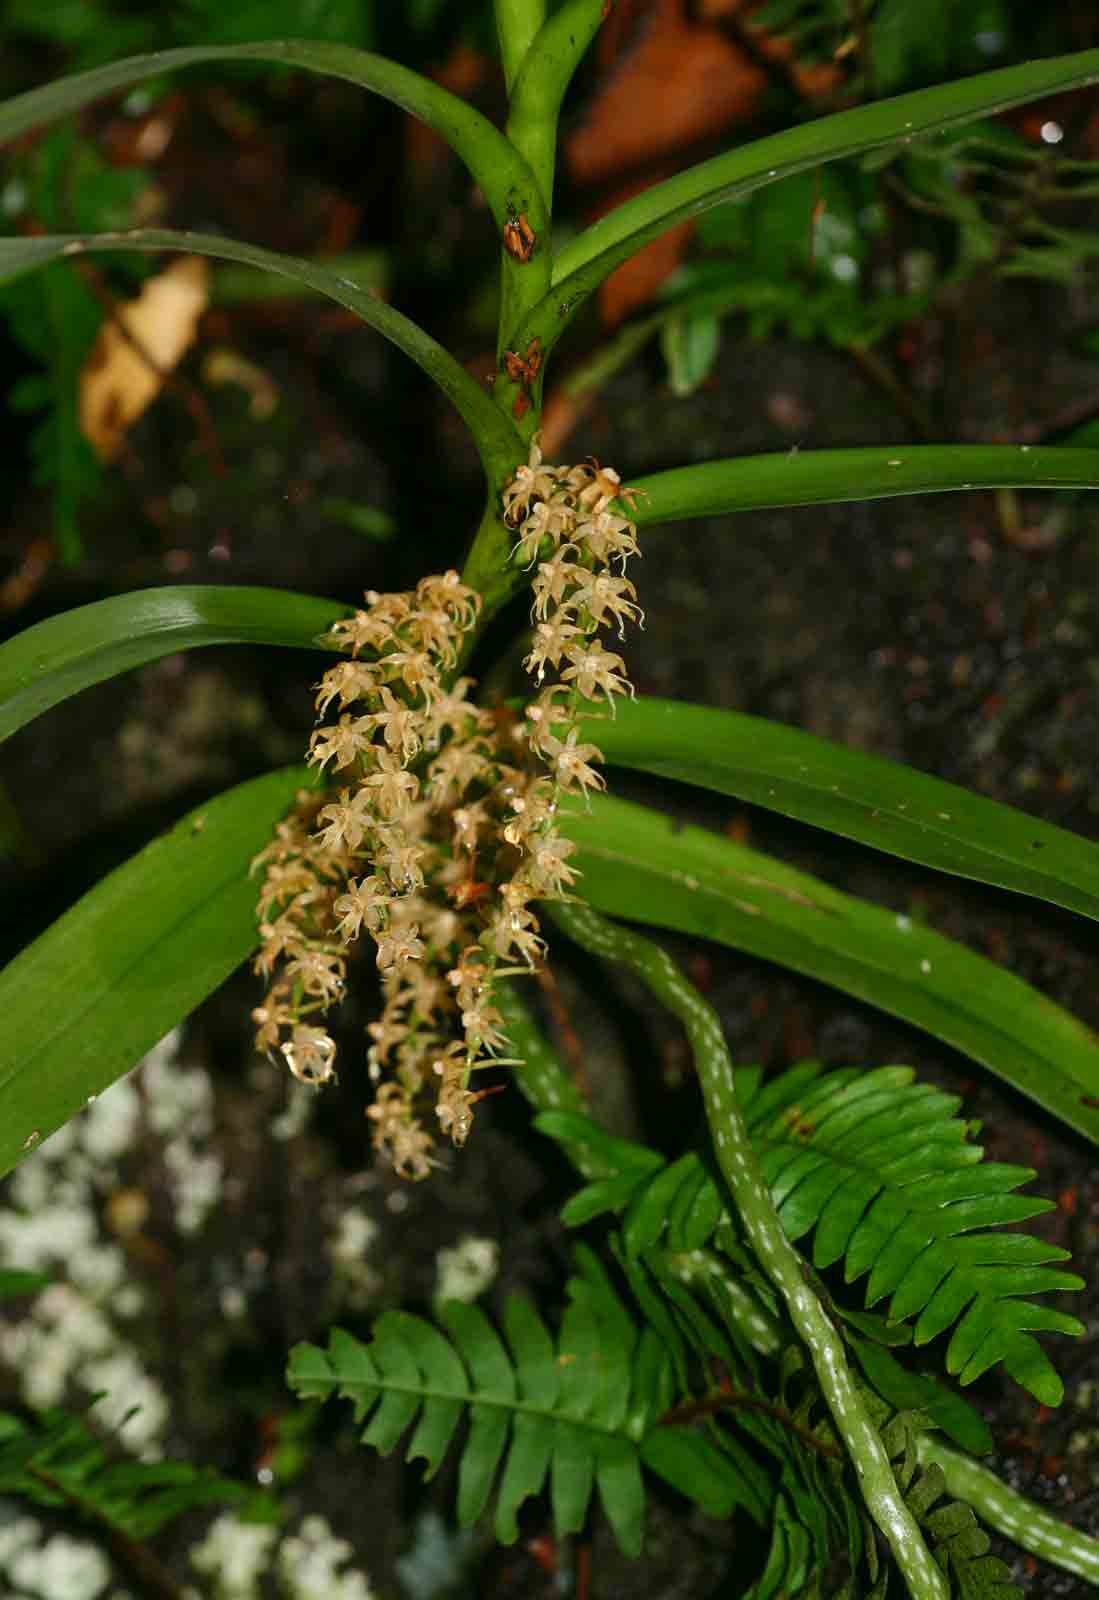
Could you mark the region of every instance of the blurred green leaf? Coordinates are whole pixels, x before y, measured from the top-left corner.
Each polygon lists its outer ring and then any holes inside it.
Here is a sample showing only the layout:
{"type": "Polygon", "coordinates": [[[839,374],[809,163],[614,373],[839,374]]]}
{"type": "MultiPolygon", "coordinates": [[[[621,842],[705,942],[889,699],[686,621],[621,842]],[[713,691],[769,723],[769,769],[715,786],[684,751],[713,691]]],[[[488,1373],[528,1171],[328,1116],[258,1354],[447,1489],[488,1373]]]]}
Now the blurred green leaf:
{"type": "MultiPolygon", "coordinates": [[[[35,280],[18,280],[0,286],[0,312],[16,342],[45,370],[21,379],[9,392],[9,403],[17,412],[46,412],[30,437],[34,482],[53,491],[54,528],[63,559],[73,561],[81,554],[80,512],[102,483],[102,466],[80,428],[78,413],[78,382],[103,320],[104,308],[90,285],[68,267],[55,263],[35,280]]],[[[27,189],[27,209],[38,227],[56,228],[71,225],[93,229],[124,227],[131,217],[133,205],[148,183],[143,172],[109,167],[69,124],[48,132],[37,144],[22,169],[15,167],[27,189]]]]}
{"type": "Polygon", "coordinates": [[[190,1510],[212,1504],[241,1504],[256,1495],[246,1484],[221,1477],[214,1469],[167,1461],[144,1462],[120,1455],[113,1458],[82,1418],[58,1409],[39,1412],[28,1421],[11,1413],[0,1413],[0,1492],[51,1509],[64,1508],[102,1523],[107,1529],[133,1539],[146,1539],[190,1510]]]}
{"type": "Polygon", "coordinates": [[[228,7],[223,0],[181,0],[176,21],[176,32],[185,43],[232,44],[283,38],[322,40],[369,49],[375,42],[375,0],[238,0],[228,7]]]}
{"type": "Polygon", "coordinates": [[[329,498],[322,501],[318,507],[320,514],[328,520],[338,523],[374,542],[388,542],[399,532],[396,520],[387,513],[377,508],[354,501],[338,498],[329,498]]]}
{"type": "Polygon", "coordinates": [[[869,346],[926,308],[931,290],[901,294],[868,289],[861,276],[883,216],[872,175],[856,164],[848,163],[795,174],[709,211],[698,221],[698,240],[706,257],[689,263],[667,284],[664,295],[687,314],[745,312],[752,337],[765,338],[779,325],[801,340],[824,337],[839,347],[869,346]]]}
{"type": "Polygon", "coordinates": [[[35,278],[16,281],[0,287],[0,310],[17,342],[47,370],[24,379],[8,394],[11,409],[27,413],[46,412],[31,434],[30,445],[34,483],[53,492],[53,525],[62,558],[69,563],[79,559],[83,546],[80,525],[80,511],[101,485],[103,469],[80,428],[78,416],[78,378],[96,340],[103,314],[91,289],[65,265],[56,262],[35,278]]]}
{"type": "Polygon", "coordinates": [[[711,313],[692,314],[689,310],[675,310],[664,322],[661,329],[661,342],[672,392],[681,397],[692,394],[709,376],[717,357],[721,337],[719,320],[711,313]]]}
{"type": "Polygon", "coordinates": [[[48,1285],[51,1280],[47,1274],[15,1269],[0,1269],[0,1299],[14,1298],[34,1294],[48,1285]]]}
{"type": "Polygon", "coordinates": [[[0,18],[6,37],[25,35],[62,46],[72,53],[72,66],[89,68],[155,44],[159,32],[156,16],[141,17],[92,0],[50,0],[46,5],[40,0],[6,0],[0,18]]]}
{"type": "Polygon", "coordinates": [[[939,83],[955,71],[958,35],[971,23],[972,0],[922,0],[918,6],[908,0],[880,0],[874,14],[870,32],[871,46],[871,69],[875,92],[881,95],[891,95],[926,84],[939,83]]]}

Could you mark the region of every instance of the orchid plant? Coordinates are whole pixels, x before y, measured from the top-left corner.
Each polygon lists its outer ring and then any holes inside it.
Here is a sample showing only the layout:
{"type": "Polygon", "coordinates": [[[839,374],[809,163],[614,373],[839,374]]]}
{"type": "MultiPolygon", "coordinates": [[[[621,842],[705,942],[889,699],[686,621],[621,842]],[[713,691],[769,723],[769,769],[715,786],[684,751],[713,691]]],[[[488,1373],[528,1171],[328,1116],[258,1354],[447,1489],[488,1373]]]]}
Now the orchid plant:
{"type": "Polygon", "coordinates": [[[719,155],[651,187],[560,244],[553,228],[555,154],[562,97],[608,9],[601,1],[495,0],[508,113],[502,129],[442,87],[393,61],[340,44],[296,41],[176,49],[96,67],[0,105],[0,139],[8,140],[144,80],[204,63],[267,62],[342,78],[393,101],[447,140],[484,196],[501,249],[497,370],[488,389],[423,330],[351,276],[227,238],[159,229],[0,238],[0,278],[96,251],[186,251],[265,268],[344,305],[415,361],[452,402],[475,440],[486,483],[480,524],[455,537],[453,567],[350,611],[315,596],[228,586],[163,587],[87,605],[32,627],[0,648],[0,728],[5,736],[82,688],[174,651],[240,641],[331,651],[306,760],[215,797],[98,884],[0,974],[0,1170],[6,1170],[136,1061],[250,955],[267,985],[254,1010],[258,1048],[311,1085],[363,1073],[364,1133],[402,1177],[428,1178],[446,1141],[466,1142],[484,1081],[516,1083],[583,1180],[563,1214],[572,1228],[611,1218],[608,1256],[578,1244],[568,1306],[556,1336],[525,1300],[508,1304],[505,1342],[479,1310],[444,1307],[445,1330],[405,1313],[386,1313],[367,1347],[343,1332],[293,1351],[288,1380],[300,1396],[350,1398],[369,1444],[391,1450],[415,1422],[407,1452],[436,1470],[464,1415],[458,1515],[472,1523],[493,1499],[498,1537],[516,1538],[518,1508],[548,1480],[559,1534],[581,1528],[595,1488],[622,1547],[641,1549],[647,1471],[718,1516],[747,1516],[764,1530],[765,1559],[740,1592],[751,1595],[1006,1596],[1012,1592],[973,1516],[1095,1582],[1099,1544],[1028,1506],[973,1458],[990,1447],[984,1424],[954,1389],[903,1366],[889,1347],[950,1334],[944,1365],[964,1385],[997,1363],[1046,1405],[1059,1402],[1062,1385],[1033,1331],[1079,1334],[1081,1323],[1032,1296],[1079,1287],[1056,1248],[1000,1227],[1046,1208],[1018,1190],[1028,1172],[987,1162],[953,1101],[894,1066],[798,1067],[772,1081],[732,1062],[715,1012],[659,945],[627,922],[701,935],[809,974],[904,1018],[968,1054],[1088,1140],[1099,1141],[1099,1047],[1082,1026],[1009,972],[962,947],[750,849],[609,793],[604,766],[650,772],[749,801],[909,860],[1099,917],[1099,859],[1089,842],[932,778],[756,718],[634,695],[613,635],[642,621],[645,534],[653,525],[749,509],[968,489],[1099,488],[1099,450],[928,444],[745,457],[624,479],[630,463],[546,462],[540,443],[544,375],[579,308],[617,266],[676,223],[796,174],[1099,81],[1099,51],[1039,60],[821,117],[719,155]],[[541,1030],[525,977],[548,960],[558,927],[597,963],[624,963],[683,1024],[694,1058],[710,1144],[673,1162],[603,1129],[541,1030]],[[339,1059],[327,1015],[354,982],[365,935],[384,995],[360,1062],[339,1059]],[[529,588],[526,677],[479,690],[485,625],[529,588]],[[847,1283],[869,1276],[862,1310],[829,1291],[818,1274],[842,1260],[847,1283]]]}

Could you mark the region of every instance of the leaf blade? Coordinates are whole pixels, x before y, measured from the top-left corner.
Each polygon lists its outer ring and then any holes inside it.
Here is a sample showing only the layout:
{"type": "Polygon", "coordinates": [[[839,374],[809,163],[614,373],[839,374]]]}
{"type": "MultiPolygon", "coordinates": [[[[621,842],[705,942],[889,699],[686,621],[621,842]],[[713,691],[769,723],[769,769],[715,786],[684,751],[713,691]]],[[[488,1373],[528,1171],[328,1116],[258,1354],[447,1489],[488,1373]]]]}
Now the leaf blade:
{"type": "Polygon", "coordinates": [[[1099,49],[1033,61],[853,108],[777,133],[713,158],[650,188],[597,220],[566,246],[556,258],[551,294],[533,310],[520,336],[555,339],[587,296],[624,260],[679,221],[696,216],[716,205],[782,178],[844,157],[897,143],[1026,103],[1049,93],[1089,85],[1099,76],[1099,49]],[[569,316],[561,315],[560,306],[567,306],[569,316]]]}
{"type": "Polygon", "coordinates": [[[232,971],[255,948],[255,885],[248,879],[249,862],[299,789],[313,781],[308,768],[292,767],[246,782],[201,806],[105,878],[0,973],[0,1176],[134,1063],[232,971]]]}
{"type": "Polygon", "coordinates": [[[641,527],[684,518],[708,517],[771,507],[857,501],[917,494],[1008,487],[1039,489],[1099,488],[1099,451],[1081,446],[975,445],[936,444],[766,453],[675,468],[638,479],[632,486],[638,491],[637,504],[628,512],[641,527]]]}
{"type": "Polygon", "coordinates": [[[940,779],[766,719],[644,696],[617,709],[616,718],[585,724],[581,736],[596,739],[608,763],[676,779],[739,798],[920,864],[1034,896],[1099,920],[1099,850],[1093,842],[940,779]]]}
{"type": "Polygon", "coordinates": [[[284,40],[181,47],[139,55],[70,75],[0,103],[0,145],[41,125],[67,115],[112,92],[193,65],[248,60],[267,62],[340,78],[378,94],[429,125],[456,150],[483,189],[501,228],[505,220],[509,186],[526,167],[516,150],[490,121],[466,102],[428,78],[384,57],[344,44],[321,40],[284,40]]]}
{"type": "Polygon", "coordinates": [[[711,938],[815,977],[917,1025],[972,1056],[1092,1140],[1099,1140],[1099,1048],[1091,1031],[1006,970],[906,918],[855,899],[759,853],[647,809],[600,794],[591,798],[590,811],[563,814],[562,829],[578,843],[584,896],[605,913],[711,938]]]}
{"type": "Polygon", "coordinates": [[[54,705],[89,686],[174,652],[206,645],[252,643],[317,649],[319,637],[346,608],[334,601],[280,590],[246,586],[192,585],[136,591],[78,607],[26,629],[0,646],[0,741],[54,705]]]}

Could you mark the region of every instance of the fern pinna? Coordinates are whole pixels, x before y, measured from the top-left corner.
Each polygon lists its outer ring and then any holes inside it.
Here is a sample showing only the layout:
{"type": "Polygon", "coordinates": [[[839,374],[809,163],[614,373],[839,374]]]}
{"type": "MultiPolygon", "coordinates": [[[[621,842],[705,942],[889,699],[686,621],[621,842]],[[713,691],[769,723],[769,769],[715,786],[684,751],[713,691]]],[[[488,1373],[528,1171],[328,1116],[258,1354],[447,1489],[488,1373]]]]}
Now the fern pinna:
{"type": "Polygon", "coordinates": [[[0,1494],[20,1497],[39,1507],[71,1509],[93,1524],[131,1539],[144,1540],[187,1511],[214,1504],[238,1504],[255,1497],[247,1485],[224,1477],[212,1469],[195,1467],[185,1462],[142,1462],[113,1451],[94,1434],[83,1417],[57,1408],[26,1418],[0,1411],[0,1494]]]}
{"type": "MultiPolygon", "coordinates": [[[[865,1306],[887,1300],[892,1323],[910,1323],[918,1346],[954,1327],[946,1354],[946,1369],[966,1385],[997,1363],[1044,1404],[1057,1405],[1063,1396],[1061,1381],[1030,1329],[1078,1335],[1085,1331],[1078,1319],[1027,1298],[1038,1293],[1082,1288],[1081,1278],[1050,1264],[1067,1259],[1068,1252],[1026,1233],[990,1231],[1049,1211],[1052,1201],[1013,1192],[1036,1175],[1031,1169],[986,1161],[968,1123],[957,1116],[959,1098],[915,1081],[911,1068],[890,1065],[867,1073],[851,1067],[827,1072],[809,1061],[764,1084],[758,1068],[738,1068],[737,1089],[754,1146],[788,1237],[795,1242],[813,1231],[812,1262],[820,1270],[842,1261],[847,1283],[866,1275],[865,1306]]],[[[634,1255],[662,1241],[674,1252],[701,1248],[728,1219],[720,1190],[700,1158],[692,1153],[667,1166],[642,1147],[608,1138],[589,1118],[552,1111],[541,1116],[536,1125],[568,1147],[597,1152],[605,1175],[577,1193],[562,1214],[573,1226],[609,1211],[624,1213],[623,1237],[634,1255]]]]}
{"type": "Polygon", "coordinates": [[[507,1347],[485,1314],[475,1307],[452,1301],[440,1313],[449,1337],[422,1318],[396,1310],[377,1319],[369,1347],[340,1329],[331,1330],[327,1349],[301,1344],[291,1354],[287,1381],[302,1398],[344,1397],[354,1403],[356,1422],[367,1422],[362,1441],[387,1454],[414,1422],[405,1458],[425,1460],[427,1478],[437,1471],[463,1417],[470,1421],[458,1479],[458,1519],[464,1527],[476,1521],[486,1506],[498,1469],[503,1466],[496,1497],[495,1533],[503,1544],[518,1537],[517,1510],[549,1480],[554,1520],[559,1537],[581,1528],[595,1487],[622,1549],[633,1555],[641,1550],[644,1503],[642,1462],[696,1500],[710,1515],[727,1516],[740,1503],[761,1521],[769,1499],[763,1477],[730,1474],[709,1434],[687,1425],[658,1425],[679,1393],[668,1351],[652,1329],[640,1332],[593,1257],[588,1276],[569,1281],[569,1300],[556,1342],[531,1303],[515,1295],[504,1309],[507,1347]]]}

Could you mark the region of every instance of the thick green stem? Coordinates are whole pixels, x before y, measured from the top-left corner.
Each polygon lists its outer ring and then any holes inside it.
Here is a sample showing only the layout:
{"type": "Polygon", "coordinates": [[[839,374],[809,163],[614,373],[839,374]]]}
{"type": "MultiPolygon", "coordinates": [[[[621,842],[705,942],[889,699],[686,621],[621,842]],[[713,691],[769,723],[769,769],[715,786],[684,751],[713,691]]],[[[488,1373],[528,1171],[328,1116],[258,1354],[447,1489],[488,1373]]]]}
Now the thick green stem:
{"type": "Polygon", "coordinates": [[[465,633],[457,667],[460,671],[466,665],[479,638],[490,621],[506,602],[529,581],[527,574],[509,563],[514,536],[503,520],[498,490],[502,483],[495,486],[491,484],[481,522],[473,538],[461,575],[463,582],[478,591],[482,598],[482,606],[476,625],[465,633]]]}
{"type": "Polygon", "coordinates": [[[588,953],[625,963],[645,981],[654,994],[683,1022],[694,1055],[717,1160],[757,1259],[783,1300],[794,1326],[806,1344],[824,1397],[856,1471],[867,1508],[889,1544],[913,1600],[948,1600],[947,1586],[898,1487],[887,1454],[867,1412],[847,1364],[842,1341],[807,1280],[803,1262],[786,1238],[760,1170],[736,1099],[732,1065],[717,1016],[660,947],[632,931],[611,923],[578,902],[546,907],[565,932],[588,953]]]}
{"type": "MultiPolygon", "coordinates": [[[[501,225],[501,281],[497,344],[496,403],[513,417],[527,442],[537,428],[541,409],[541,374],[535,376],[533,384],[516,383],[508,374],[506,358],[515,331],[549,288],[552,267],[550,192],[537,173],[524,160],[522,180],[511,185],[507,197],[507,216],[501,225]]],[[[522,68],[545,21],[545,0],[494,0],[497,31],[508,94],[512,96],[522,68]]],[[[518,157],[518,149],[509,120],[507,139],[518,157]]],[[[513,353],[522,358],[527,346],[513,353]]]]}
{"type": "Polygon", "coordinates": [[[494,0],[494,6],[497,34],[507,90],[511,93],[514,83],[532,42],[544,24],[546,5],[544,0],[494,0]]]}
{"type": "Polygon", "coordinates": [[[532,179],[513,186],[508,202],[511,214],[503,236],[496,401],[513,416],[527,441],[540,425],[543,376],[537,341],[518,338],[516,331],[549,292],[552,268],[552,208],[559,111],[563,97],[577,65],[603,18],[602,0],[567,0],[550,21],[544,21],[544,6],[521,0],[496,0],[497,22],[511,102],[506,135],[532,179]],[[533,376],[517,383],[508,371],[508,354],[533,366],[533,376]],[[539,25],[535,36],[530,30],[536,15],[539,25]]]}
{"type": "Polygon", "coordinates": [[[603,0],[568,0],[542,28],[525,56],[512,89],[507,134],[532,170],[548,205],[552,209],[558,122],[563,97],[580,61],[603,21],[603,0]]]}
{"type": "Polygon", "coordinates": [[[922,1466],[937,1465],[942,1469],[949,1495],[970,1505],[982,1521],[1034,1555],[1080,1577],[1099,1588],[1099,1540],[1064,1523],[1013,1490],[986,1467],[924,1434],[917,1440],[917,1453],[922,1466]]]}

